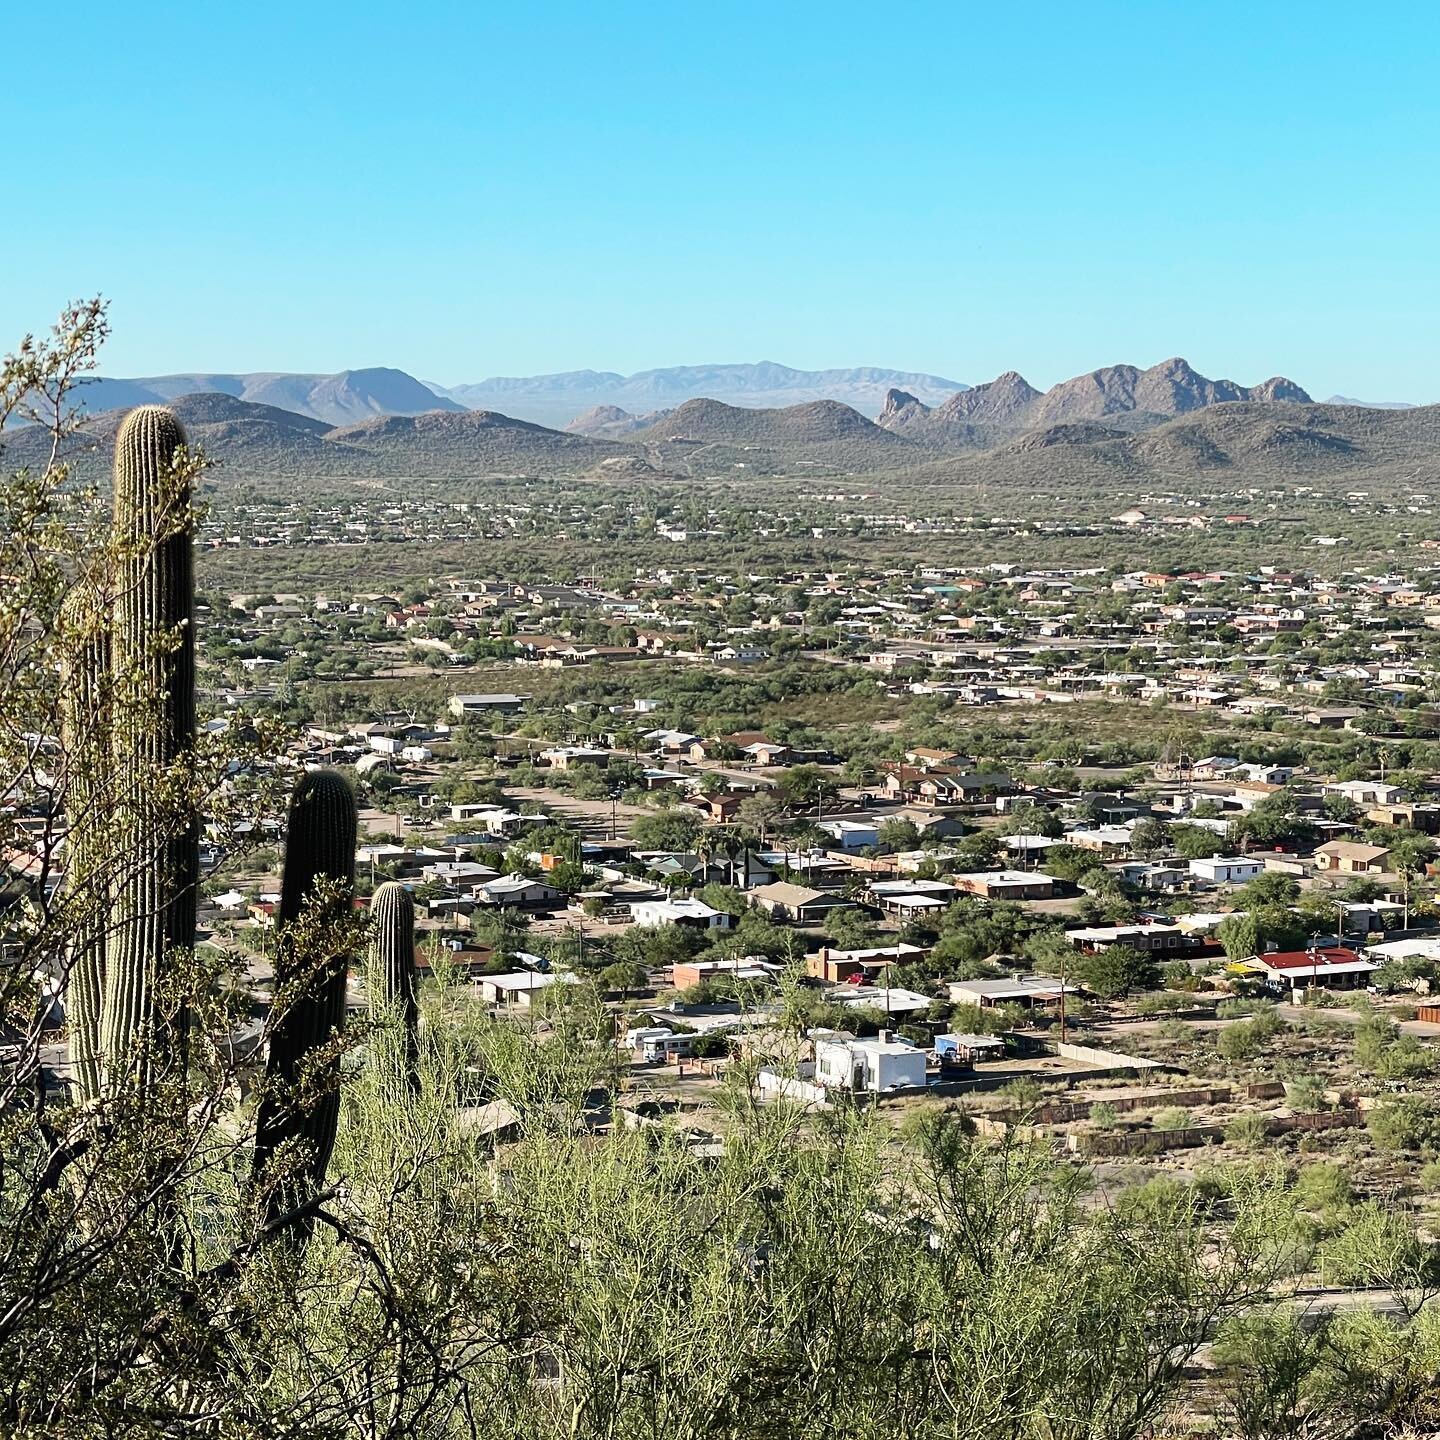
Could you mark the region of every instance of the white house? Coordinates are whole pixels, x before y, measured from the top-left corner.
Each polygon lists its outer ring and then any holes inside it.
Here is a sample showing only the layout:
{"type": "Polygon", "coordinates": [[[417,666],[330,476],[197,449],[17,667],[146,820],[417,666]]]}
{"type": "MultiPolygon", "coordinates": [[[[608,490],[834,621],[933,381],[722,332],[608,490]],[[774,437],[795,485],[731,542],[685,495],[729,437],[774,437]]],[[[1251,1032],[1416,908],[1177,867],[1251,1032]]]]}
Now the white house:
{"type": "Polygon", "coordinates": [[[733,918],[728,912],[716,909],[694,897],[635,902],[630,905],[631,917],[635,924],[647,928],[673,924],[683,925],[688,928],[708,930],[728,930],[731,926],[733,918]]]}
{"type": "Polygon", "coordinates": [[[909,1088],[922,1088],[926,1082],[926,1053],[883,1031],[876,1039],[859,1039],[840,1033],[815,1039],[815,1080],[827,1089],[841,1089],[878,1094],[909,1088]]]}
{"type": "Polygon", "coordinates": [[[1321,788],[1324,793],[1336,795],[1349,800],[1359,806],[1379,806],[1396,804],[1402,800],[1404,793],[1400,786],[1373,780],[1352,780],[1348,781],[1325,783],[1321,788]]]}
{"type": "Polygon", "coordinates": [[[872,820],[837,819],[820,822],[818,828],[831,836],[842,850],[860,850],[878,845],[878,830],[879,822],[872,820]]]}
{"type": "Polygon", "coordinates": [[[562,892],[543,882],[520,875],[507,875],[480,885],[476,890],[476,897],[486,904],[498,906],[524,906],[548,904],[560,899],[562,892]]]}
{"type": "Polygon", "coordinates": [[[519,971],[505,974],[483,976],[479,983],[482,998],[487,1004],[514,1006],[528,1009],[536,993],[557,983],[577,983],[578,977],[569,973],[562,974],[519,971]]]}
{"type": "Polygon", "coordinates": [[[1214,884],[1241,884],[1252,880],[1264,872],[1264,861],[1247,857],[1228,857],[1218,856],[1191,860],[1189,864],[1190,874],[1200,880],[1214,884]]]}

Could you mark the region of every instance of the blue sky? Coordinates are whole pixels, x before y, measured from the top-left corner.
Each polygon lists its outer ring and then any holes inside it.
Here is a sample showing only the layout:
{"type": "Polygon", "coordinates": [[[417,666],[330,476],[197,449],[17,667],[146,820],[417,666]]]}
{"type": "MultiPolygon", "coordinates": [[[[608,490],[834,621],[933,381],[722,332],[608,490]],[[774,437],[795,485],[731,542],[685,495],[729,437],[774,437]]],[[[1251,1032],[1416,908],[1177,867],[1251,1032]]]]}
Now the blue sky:
{"type": "Polygon", "coordinates": [[[1176,3],[872,4],[809,0],[544,3],[156,4],[86,0],[62,8],[30,5],[0,21],[32,139],[8,177],[9,218],[0,230],[0,345],[45,324],[66,298],[98,291],[112,297],[114,334],[103,368],[114,375],[190,369],[330,369],[388,363],[443,383],[552,370],[771,359],[806,367],[878,363],[976,382],[1013,367],[1042,386],[1102,364],[1185,355],[1204,372],[1250,382],[1284,372],[1320,395],[1440,401],[1439,7],[1427,4],[1176,3]]]}

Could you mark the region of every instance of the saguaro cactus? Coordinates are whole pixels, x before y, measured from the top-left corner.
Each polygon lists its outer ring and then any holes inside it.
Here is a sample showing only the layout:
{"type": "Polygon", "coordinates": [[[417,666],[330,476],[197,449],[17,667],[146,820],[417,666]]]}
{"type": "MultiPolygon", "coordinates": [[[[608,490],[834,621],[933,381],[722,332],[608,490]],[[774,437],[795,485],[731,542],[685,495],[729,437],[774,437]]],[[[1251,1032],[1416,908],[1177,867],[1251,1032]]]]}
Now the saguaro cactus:
{"type": "Polygon", "coordinates": [[[92,1102],[102,1094],[101,1029],[108,920],[106,824],[109,744],[110,637],[93,590],[82,584],[67,601],[66,618],[74,631],[62,664],[60,697],[66,816],[68,824],[66,884],[75,913],[75,933],[69,947],[66,1004],[71,1069],[81,1099],[92,1102]]]}
{"type": "Polygon", "coordinates": [[[156,986],[169,951],[194,945],[199,837],[192,806],[177,801],[176,787],[184,784],[176,766],[193,750],[196,734],[192,478],[183,462],[187,436],[174,414],[160,406],[144,406],[129,413],[117,434],[114,468],[114,524],[119,550],[111,640],[111,670],[114,694],[113,761],[117,840],[113,925],[107,952],[101,1039],[107,1086],[113,1089],[126,1073],[143,1079],[155,1073],[156,1062],[184,1064],[184,1014],[168,1018],[172,1044],[157,1046],[156,986]]]}
{"type": "Polygon", "coordinates": [[[393,1029],[376,1037],[383,1083],[401,1083],[413,1094],[420,1093],[417,982],[415,958],[415,904],[409,891],[399,882],[387,881],[376,888],[371,903],[372,932],[370,977],[372,1016],[399,1028],[398,1036],[393,1029]]]}
{"type": "Polygon", "coordinates": [[[264,1091],[258,1121],[255,1173],[264,1190],[266,1220],[273,1221],[323,1182],[335,1141],[339,1112],[339,1048],[331,1043],[343,1033],[348,962],[346,926],[352,905],[358,824],[355,797],[348,782],[336,771],[307,772],[298,782],[291,803],[277,927],[276,996],[278,1010],[271,1034],[264,1091]],[[294,1142],[304,1150],[287,1158],[284,1184],[269,1173],[278,1151],[294,1142]]]}

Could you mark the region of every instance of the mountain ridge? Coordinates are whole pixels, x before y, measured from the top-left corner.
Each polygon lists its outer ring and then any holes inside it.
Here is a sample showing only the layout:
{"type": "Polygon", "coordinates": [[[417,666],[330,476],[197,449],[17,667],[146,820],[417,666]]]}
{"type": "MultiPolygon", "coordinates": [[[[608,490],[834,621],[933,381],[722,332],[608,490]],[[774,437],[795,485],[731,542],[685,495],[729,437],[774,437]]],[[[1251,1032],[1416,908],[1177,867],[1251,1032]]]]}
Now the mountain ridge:
{"type": "Polygon", "coordinates": [[[1223,403],[1311,404],[1311,396],[1292,381],[1278,375],[1251,387],[1203,376],[1181,357],[1174,357],[1144,370],[1129,364],[1107,366],[1064,381],[1041,393],[1014,370],[947,398],[941,405],[927,409],[913,394],[887,401],[878,423],[893,432],[921,442],[941,440],[961,427],[1000,426],[1014,433],[1041,431],[1057,425],[1104,421],[1123,416],[1122,429],[1149,425],[1223,403]]]}
{"type": "Polygon", "coordinates": [[[963,383],[924,373],[865,366],[806,371],[769,361],[760,362],[663,367],[622,375],[616,372],[584,370],[525,377],[494,377],[474,383],[438,388],[438,393],[468,405],[494,408],[559,428],[600,407],[614,407],[633,417],[673,409],[691,399],[712,399],[741,408],[779,409],[816,400],[836,400],[871,416],[880,412],[887,389],[901,385],[936,403],[965,387],[963,383]]]}
{"type": "Polygon", "coordinates": [[[417,414],[433,410],[464,411],[467,407],[437,394],[405,372],[389,367],[369,367],[324,375],[286,372],[199,372],[135,378],[96,376],[80,380],[75,393],[77,403],[89,414],[142,404],[166,404],[183,395],[218,392],[249,403],[268,405],[336,426],[377,414],[417,414]]]}

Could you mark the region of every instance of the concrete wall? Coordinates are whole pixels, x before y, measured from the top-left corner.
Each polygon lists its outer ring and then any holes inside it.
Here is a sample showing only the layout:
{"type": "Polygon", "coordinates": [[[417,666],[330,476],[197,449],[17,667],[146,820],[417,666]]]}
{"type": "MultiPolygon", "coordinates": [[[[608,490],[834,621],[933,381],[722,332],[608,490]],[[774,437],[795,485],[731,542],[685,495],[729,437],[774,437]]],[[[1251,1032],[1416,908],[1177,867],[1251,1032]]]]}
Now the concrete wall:
{"type": "Polygon", "coordinates": [[[1113,1070],[1118,1072],[1151,1070],[1164,1068],[1159,1062],[1093,1047],[1057,1042],[1054,1050],[1058,1056],[1105,1070],[1113,1070]]]}

